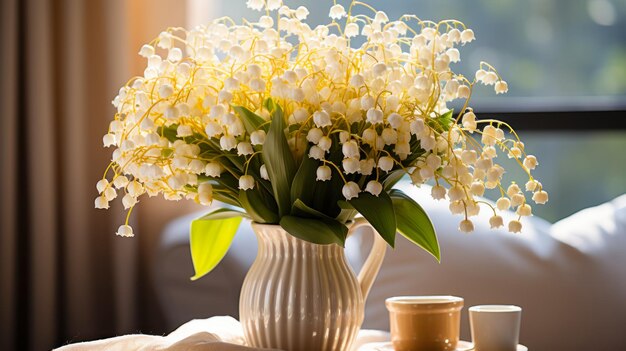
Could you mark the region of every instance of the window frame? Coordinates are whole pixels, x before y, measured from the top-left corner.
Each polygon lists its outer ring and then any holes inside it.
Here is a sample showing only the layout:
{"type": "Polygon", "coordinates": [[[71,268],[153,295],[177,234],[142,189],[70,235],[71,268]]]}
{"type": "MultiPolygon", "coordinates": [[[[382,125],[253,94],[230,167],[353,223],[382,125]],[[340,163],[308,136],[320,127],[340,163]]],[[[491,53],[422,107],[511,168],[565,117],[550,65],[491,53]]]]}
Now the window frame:
{"type": "Polygon", "coordinates": [[[479,119],[497,119],[509,124],[517,131],[561,132],[574,131],[580,132],[591,131],[626,131],[626,99],[619,97],[615,98],[596,97],[592,98],[553,98],[549,99],[533,98],[506,98],[493,104],[488,100],[477,104],[474,111],[479,119]]]}

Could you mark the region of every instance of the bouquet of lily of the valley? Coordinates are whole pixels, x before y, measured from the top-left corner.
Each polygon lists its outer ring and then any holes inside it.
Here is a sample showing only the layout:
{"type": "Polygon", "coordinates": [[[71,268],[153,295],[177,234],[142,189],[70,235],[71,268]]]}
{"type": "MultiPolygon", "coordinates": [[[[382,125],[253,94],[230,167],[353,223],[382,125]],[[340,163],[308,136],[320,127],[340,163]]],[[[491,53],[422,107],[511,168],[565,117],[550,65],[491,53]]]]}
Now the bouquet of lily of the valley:
{"type": "MultiPolygon", "coordinates": [[[[494,212],[489,221],[492,228],[505,225],[498,212],[514,207],[520,217],[532,214],[523,190],[530,192],[535,203],[546,203],[548,195],[530,173],[538,163],[534,156],[525,154],[524,146],[510,126],[497,120],[478,120],[468,104],[474,84],[492,85],[497,93],[506,93],[507,84],[490,64],[481,63],[473,78],[452,71],[452,65],[460,60],[459,47],[474,40],[474,32],[455,19],[434,23],[409,14],[391,22],[385,13],[354,0],[347,9],[337,3],[330,8],[330,24],[311,27],[305,21],[309,12],[305,7],[289,8],[279,0],[248,0],[248,7],[263,12],[256,22],[235,23],[231,18],[221,18],[192,30],[169,28],[138,52],[148,61],[143,76],[135,77],[122,87],[113,102],[118,111],[102,142],[115,148],[111,162],[97,188],[101,195],[94,201],[97,208],[107,208],[119,191],[129,215],[141,195],[162,195],[169,200],[190,199],[207,206],[216,200],[229,205],[200,219],[222,229],[207,242],[192,225],[192,251],[197,277],[211,269],[223,255],[239,222],[230,217],[246,217],[258,223],[278,224],[295,237],[319,244],[343,244],[348,230],[346,224],[360,213],[392,247],[397,231],[438,258],[440,253],[432,224],[417,202],[392,187],[405,175],[417,186],[428,180],[433,180],[432,197],[449,200],[451,213],[463,215],[458,229],[465,232],[473,231],[471,217],[483,210],[494,212]],[[505,170],[495,162],[499,152],[517,160],[529,176],[524,190],[514,183],[506,187],[501,180],[505,170]],[[501,197],[494,204],[477,199],[486,189],[500,188],[501,197]],[[457,114],[447,107],[448,103],[459,98],[465,105],[457,114]]],[[[134,235],[127,219],[116,234],[123,236],[134,235]]],[[[521,232],[520,218],[508,222],[510,232],[521,232]]]]}

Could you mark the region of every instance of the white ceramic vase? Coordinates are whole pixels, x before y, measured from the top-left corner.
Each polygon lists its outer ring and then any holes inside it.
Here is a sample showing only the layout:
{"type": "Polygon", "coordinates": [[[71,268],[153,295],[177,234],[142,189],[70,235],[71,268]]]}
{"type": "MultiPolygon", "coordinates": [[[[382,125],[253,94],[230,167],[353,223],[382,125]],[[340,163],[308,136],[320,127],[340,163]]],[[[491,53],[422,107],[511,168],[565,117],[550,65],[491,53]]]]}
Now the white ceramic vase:
{"type": "MultiPolygon", "coordinates": [[[[243,283],[240,299],[240,318],[247,344],[255,347],[305,351],[344,351],[349,349],[363,321],[365,300],[382,263],[387,245],[377,233],[370,254],[357,278],[348,264],[342,247],[335,245],[317,245],[299,239],[289,234],[278,225],[252,224],[258,239],[258,254],[243,283]]],[[[361,226],[370,224],[359,218],[350,228],[350,232],[361,226]]]]}

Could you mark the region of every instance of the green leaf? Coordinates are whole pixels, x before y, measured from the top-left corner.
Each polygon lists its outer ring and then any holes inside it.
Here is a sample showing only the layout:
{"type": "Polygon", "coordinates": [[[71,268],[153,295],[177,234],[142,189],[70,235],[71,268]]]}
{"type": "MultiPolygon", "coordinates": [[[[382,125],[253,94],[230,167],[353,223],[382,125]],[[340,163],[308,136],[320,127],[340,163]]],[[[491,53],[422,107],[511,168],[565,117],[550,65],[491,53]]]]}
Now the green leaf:
{"type": "Polygon", "coordinates": [[[278,105],[273,114],[272,121],[263,148],[263,158],[272,186],[274,197],[278,205],[279,218],[290,213],[291,207],[291,202],[290,189],[296,170],[296,166],[287,141],[284,131],[286,127],[282,111],[278,105]]]}
{"type": "Polygon", "coordinates": [[[232,106],[235,111],[239,115],[248,134],[258,130],[264,130],[266,133],[270,125],[262,117],[258,115],[246,108],[241,106],[232,106]]]}
{"type": "Polygon", "coordinates": [[[178,125],[174,124],[167,127],[163,126],[157,128],[157,133],[166,138],[171,142],[175,142],[178,139],[177,134],[177,129],[178,125]]]}
{"type": "Polygon", "coordinates": [[[343,200],[340,200],[336,202],[340,209],[340,213],[336,216],[336,218],[339,222],[344,223],[354,219],[354,218],[358,213],[347,201],[343,200]]]}
{"type": "Polygon", "coordinates": [[[237,207],[241,207],[241,204],[238,198],[227,192],[221,193],[214,192],[213,196],[215,200],[222,202],[226,204],[232,205],[237,207]]]}
{"type": "Polygon", "coordinates": [[[243,213],[230,209],[218,209],[218,210],[192,221],[190,227],[190,243],[191,255],[195,273],[191,280],[197,280],[211,271],[223,258],[228,250],[236,232],[242,220],[243,213]]]}
{"type": "Polygon", "coordinates": [[[288,215],[281,218],[280,223],[281,227],[287,231],[290,234],[300,239],[317,244],[325,245],[328,244],[337,244],[343,247],[348,233],[348,228],[343,224],[333,219],[315,219],[292,216],[288,215]]]}
{"type": "Polygon", "coordinates": [[[250,217],[246,213],[236,209],[225,207],[224,208],[220,208],[210,213],[196,219],[193,221],[211,220],[226,219],[236,217],[241,217],[249,219],[250,217]]]}
{"type": "MultiPolygon", "coordinates": [[[[331,179],[328,181],[315,181],[315,187],[312,201],[304,201],[312,207],[334,218],[338,216],[341,211],[337,203],[340,200],[344,199],[341,190],[344,185],[342,178],[335,167],[331,167],[331,179]]],[[[338,133],[334,133],[331,137],[333,144],[327,156],[326,160],[333,163],[336,165],[340,165],[343,159],[343,155],[339,138],[338,133]]]]}
{"type": "Polygon", "coordinates": [[[387,243],[394,248],[396,231],[396,216],[394,212],[394,207],[391,198],[384,190],[378,197],[366,192],[361,192],[357,198],[354,198],[348,201],[376,230],[387,243]]]}
{"type": "Polygon", "coordinates": [[[406,171],[402,169],[398,169],[387,174],[384,178],[382,182],[383,187],[384,191],[388,191],[396,184],[406,175],[406,171]]]}
{"type": "Polygon", "coordinates": [[[274,101],[272,98],[266,98],[263,102],[263,106],[265,109],[271,113],[272,113],[276,110],[278,106],[274,101]]]}
{"type": "Polygon", "coordinates": [[[400,190],[394,189],[390,193],[394,208],[398,227],[398,232],[415,244],[421,247],[432,255],[440,262],[440,249],[437,237],[432,223],[423,208],[411,198],[400,190]]]}
{"type": "Polygon", "coordinates": [[[295,216],[308,218],[319,219],[333,219],[325,214],[312,208],[308,206],[300,199],[296,199],[292,206],[292,210],[291,214],[295,216]]]}
{"type": "Polygon", "coordinates": [[[309,148],[308,147],[298,169],[293,179],[290,192],[291,196],[291,201],[294,202],[299,199],[306,203],[312,203],[315,193],[317,183],[316,178],[316,171],[321,162],[319,161],[308,157],[309,148]]]}
{"type": "Polygon", "coordinates": [[[441,131],[447,131],[449,130],[451,125],[454,121],[454,112],[452,109],[441,115],[439,116],[435,118],[435,119],[439,125],[441,131]]]}
{"type": "Polygon", "coordinates": [[[247,190],[239,190],[239,201],[244,209],[250,216],[252,220],[258,223],[275,224],[279,222],[279,217],[277,211],[277,205],[268,193],[265,197],[263,190],[258,188],[247,190]]]}

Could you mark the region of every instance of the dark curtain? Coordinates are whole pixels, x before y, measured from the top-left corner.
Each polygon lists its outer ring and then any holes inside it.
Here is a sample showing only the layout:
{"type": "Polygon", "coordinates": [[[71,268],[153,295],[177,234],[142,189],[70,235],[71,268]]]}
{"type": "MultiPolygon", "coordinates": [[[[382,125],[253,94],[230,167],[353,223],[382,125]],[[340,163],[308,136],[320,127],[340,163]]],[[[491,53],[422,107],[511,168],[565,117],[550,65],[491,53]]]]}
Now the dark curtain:
{"type": "MultiPolygon", "coordinates": [[[[133,74],[143,72],[136,53],[141,43],[158,35],[157,29],[173,21],[184,21],[184,1],[114,0],[3,0],[0,11],[1,38],[0,165],[0,350],[45,350],[74,341],[95,339],[133,332],[164,333],[150,281],[150,255],[158,238],[158,226],[151,233],[129,240],[119,239],[113,234],[125,215],[117,202],[110,211],[94,210],[95,182],[100,178],[110,158],[110,151],[102,148],[102,137],[113,115],[112,99],[121,85],[133,74]]],[[[140,212],[133,218],[140,231],[144,220],[150,218],[140,212]]]]}

